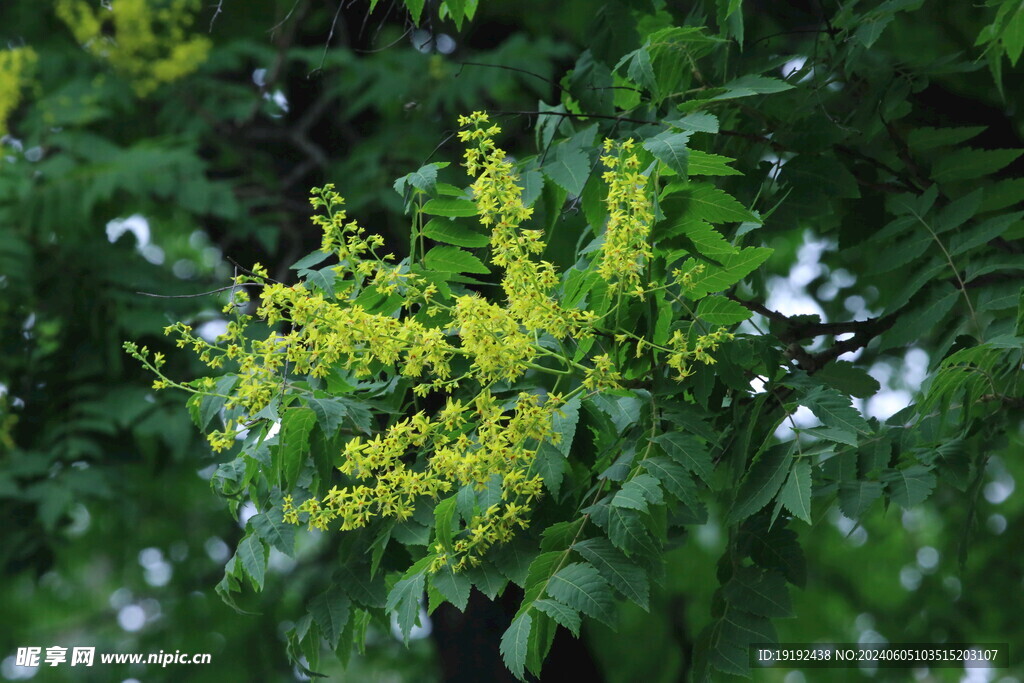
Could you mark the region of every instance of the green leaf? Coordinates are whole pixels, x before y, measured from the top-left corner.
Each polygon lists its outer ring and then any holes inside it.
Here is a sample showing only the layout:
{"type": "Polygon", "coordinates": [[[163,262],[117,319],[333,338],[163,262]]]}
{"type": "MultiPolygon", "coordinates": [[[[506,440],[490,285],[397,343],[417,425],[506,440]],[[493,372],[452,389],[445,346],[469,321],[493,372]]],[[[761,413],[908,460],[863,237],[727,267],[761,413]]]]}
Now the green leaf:
{"type": "Polygon", "coordinates": [[[500,652],[507,668],[520,680],[525,680],[525,666],[527,654],[527,646],[532,625],[532,618],[529,612],[523,612],[516,617],[503,635],[500,642],[500,652]]]}
{"type": "Polygon", "coordinates": [[[738,535],[741,541],[749,548],[751,559],[761,567],[778,570],[791,583],[802,588],[806,583],[807,576],[806,559],[795,532],[777,521],[770,525],[769,515],[760,515],[750,519],[742,526],[738,535]]]}
{"type": "Polygon", "coordinates": [[[227,400],[224,396],[229,396],[237,380],[237,376],[233,375],[227,375],[217,380],[212,393],[220,394],[222,396],[203,395],[200,399],[198,420],[194,420],[200,430],[206,430],[209,424],[216,415],[220,412],[227,400]]]}
{"type": "Polygon", "coordinates": [[[800,399],[800,404],[810,409],[825,425],[834,429],[847,439],[843,442],[853,446],[857,445],[858,434],[868,434],[871,430],[867,422],[856,409],[852,407],[850,398],[831,388],[819,388],[807,394],[800,399]]]}
{"type": "Polygon", "coordinates": [[[259,538],[255,535],[249,533],[239,544],[236,551],[236,555],[245,571],[249,576],[255,591],[262,591],[264,583],[267,560],[267,549],[259,538]]]}
{"type": "Polygon", "coordinates": [[[316,414],[310,408],[293,408],[285,411],[282,418],[277,454],[279,475],[283,476],[283,490],[292,491],[309,453],[309,436],[316,422],[316,414]]]}
{"type": "Polygon", "coordinates": [[[420,20],[425,3],[425,0],[402,0],[410,13],[413,23],[418,27],[420,24],[420,20]]]}
{"type": "Polygon", "coordinates": [[[312,285],[318,289],[327,297],[333,297],[334,293],[334,283],[337,278],[337,274],[334,270],[334,265],[316,270],[303,270],[298,273],[306,283],[312,285]]]}
{"type": "Polygon", "coordinates": [[[447,552],[453,552],[452,544],[453,534],[456,529],[455,519],[456,511],[457,496],[453,495],[437,504],[434,510],[435,524],[435,532],[438,541],[447,552]]]}
{"type": "Polygon", "coordinates": [[[559,413],[554,416],[552,422],[552,429],[554,433],[559,435],[560,439],[555,447],[565,456],[568,457],[575,435],[579,419],[579,413],[581,402],[580,397],[575,397],[559,408],[559,413]]]}
{"type": "Polygon", "coordinates": [[[559,601],[548,598],[533,601],[534,607],[549,616],[556,622],[570,631],[574,637],[579,637],[579,632],[581,621],[579,613],[559,601]]]}
{"type": "Polygon", "coordinates": [[[363,565],[354,568],[347,565],[343,565],[336,570],[335,577],[336,584],[342,586],[353,601],[367,608],[382,608],[386,605],[387,595],[386,585],[383,578],[380,574],[375,578],[371,576],[369,570],[363,565]]]}
{"type": "Polygon", "coordinates": [[[657,81],[654,73],[650,54],[645,46],[624,55],[614,67],[612,72],[617,72],[621,65],[627,64],[627,76],[630,81],[652,93],[657,90],[657,81]]]}
{"type": "MultiPolygon", "coordinates": [[[[772,249],[764,247],[750,247],[742,249],[739,253],[719,257],[720,266],[706,264],[703,273],[694,273],[691,287],[686,293],[688,297],[695,300],[703,297],[710,293],[723,291],[740,281],[757,268],[773,253],[772,249]]],[[[695,259],[689,259],[681,266],[684,273],[693,269],[698,265],[695,259]]]]}
{"type": "Polygon", "coordinates": [[[294,555],[295,534],[297,527],[283,521],[280,510],[276,508],[270,511],[259,513],[250,517],[249,523],[260,538],[271,546],[290,557],[294,555]]]}
{"type": "Polygon", "coordinates": [[[739,486],[732,506],[727,516],[727,523],[732,524],[743,520],[762,509],[776,496],[789,472],[789,466],[792,456],[792,444],[782,444],[764,451],[756,458],[739,486]]]}
{"type": "Polygon", "coordinates": [[[444,4],[447,8],[449,16],[453,19],[457,29],[461,30],[464,19],[466,15],[467,5],[471,0],[444,0],[444,4]]]}
{"type": "Polygon", "coordinates": [[[614,603],[610,587],[593,566],[586,563],[572,563],[559,570],[549,581],[547,587],[548,595],[585,614],[614,627],[614,603]]]}
{"type": "Polygon", "coordinates": [[[676,432],[668,432],[651,439],[657,444],[674,460],[689,472],[693,472],[705,482],[710,485],[713,468],[713,464],[711,455],[704,444],[692,436],[676,432]]]}
{"type": "Polygon", "coordinates": [[[462,572],[456,572],[447,564],[430,577],[430,583],[444,598],[461,611],[465,611],[470,595],[472,586],[468,577],[462,572]]]}
{"type": "Polygon", "coordinates": [[[725,672],[746,677],[750,677],[749,646],[754,643],[776,643],[778,638],[769,618],[751,614],[734,608],[729,610],[716,625],[716,634],[714,638],[714,646],[710,654],[710,660],[715,667],[725,672]]]}
{"type": "Polygon", "coordinates": [[[245,615],[252,615],[256,613],[249,612],[240,608],[235,601],[232,594],[241,591],[241,586],[240,581],[242,577],[242,571],[239,567],[237,551],[225,565],[223,578],[215,585],[215,591],[224,603],[237,613],[245,615]]]}
{"type": "Polygon", "coordinates": [[[578,535],[585,521],[582,517],[568,521],[558,522],[546,528],[542,534],[541,549],[544,551],[554,551],[567,549],[572,543],[578,535]]]}
{"type": "Polygon", "coordinates": [[[547,177],[571,195],[576,196],[581,195],[591,170],[589,158],[580,148],[571,146],[566,141],[556,147],[554,158],[544,165],[541,169],[547,177]]]}
{"type": "Polygon", "coordinates": [[[685,130],[696,132],[701,132],[715,134],[719,133],[719,123],[718,119],[714,114],[703,112],[689,114],[679,119],[667,121],[672,126],[685,130]]]}
{"type": "Polygon", "coordinates": [[[525,585],[527,579],[530,566],[538,554],[535,541],[531,541],[522,537],[518,537],[512,541],[504,544],[490,552],[489,554],[496,568],[510,581],[521,587],[525,585]]]}
{"type": "Polygon", "coordinates": [[[918,464],[904,469],[894,470],[883,473],[880,479],[885,483],[892,501],[904,509],[908,509],[924,501],[929,496],[936,485],[936,478],[933,472],[925,466],[918,464]]]}
{"type": "Polygon", "coordinates": [[[779,502],[796,517],[811,525],[811,464],[805,460],[800,460],[793,467],[786,482],[779,495],[779,502]]]}
{"type": "Polygon", "coordinates": [[[554,496],[558,496],[568,463],[565,455],[556,447],[549,443],[543,442],[538,450],[533,463],[533,470],[540,475],[545,486],[554,496]]]}
{"type": "Polygon", "coordinates": [[[943,146],[951,146],[959,144],[975,137],[987,129],[984,125],[977,127],[954,127],[946,128],[918,127],[911,130],[907,137],[908,145],[914,150],[920,152],[943,146]]]}
{"type": "Polygon", "coordinates": [[[629,560],[605,538],[593,538],[574,544],[573,549],[597,569],[603,578],[626,597],[642,607],[645,611],[649,609],[649,584],[646,571],[629,560]]]}
{"type": "Polygon", "coordinates": [[[349,619],[350,611],[350,600],[338,587],[332,587],[314,597],[309,603],[309,612],[320,628],[321,632],[333,650],[337,647],[339,638],[349,619]]]}
{"type": "Polygon", "coordinates": [[[332,437],[336,434],[348,412],[346,408],[346,404],[338,400],[328,399],[308,398],[307,403],[309,407],[315,414],[318,422],[325,436],[332,437]]]}
{"type": "Polygon", "coordinates": [[[741,304],[722,296],[709,296],[702,299],[699,304],[696,313],[698,317],[713,325],[733,325],[748,319],[752,316],[752,312],[741,304]]]}
{"type": "Polygon", "coordinates": [[[639,399],[634,396],[619,396],[603,393],[587,398],[588,403],[607,415],[611,420],[620,435],[630,426],[636,423],[639,419],[641,403],[639,399]]]}
{"type": "Polygon", "coordinates": [[[828,384],[832,387],[844,393],[860,398],[869,398],[875,395],[880,389],[879,383],[864,370],[855,366],[851,363],[844,361],[835,361],[828,364],[815,374],[815,378],[828,384]]]}
{"type": "Polygon", "coordinates": [[[405,197],[407,186],[411,185],[425,193],[429,194],[433,194],[436,186],[438,169],[447,166],[447,163],[432,163],[423,166],[415,171],[395,180],[393,184],[393,188],[400,196],[405,197]]]}
{"type": "Polygon", "coordinates": [[[659,504],[663,503],[662,495],[658,480],[650,474],[642,474],[636,476],[627,482],[616,494],[611,502],[611,506],[647,511],[648,503],[659,504]]]}
{"type": "Polygon", "coordinates": [[[711,98],[713,100],[733,99],[763,94],[770,94],[787,91],[794,88],[794,86],[780,79],[750,74],[733,80],[723,86],[724,92],[711,98]]]}
{"type": "Polygon", "coordinates": [[[932,168],[932,178],[936,181],[941,183],[978,178],[998,172],[1017,159],[1024,151],[1016,149],[982,150],[971,148],[953,151],[938,158],[932,168]]]}
{"type": "Polygon", "coordinates": [[[535,558],[530,566],[524,586],[524,598],[520,612],[529,608],[530,603],[540,598],[543,593],[550,578],[566,556],[564,549],[541,553],[535,558]]]}
{"type": "Polygon", "coordinates": [[[978,211],[983,212],[995,211],[1017,205],[1024,200],[1024,178],[1012,178],[998,181],[987,185],[984,190],[984,198],[978,211]]]}
{"type": "Polygon", "coordinates": [[[932,301],[922,307],[901,315],[897,322],[881,336],[878,351],[884,351],[891,348],[901,347],[916,341],[920,336],[935,332],[939,323],[947,316],[961,296],[959,290],[953,289],[945,294],[934,297],[932,301]]]}
{"type": "Polygon", "coordinates": [[[659,480],[666,491],[680,501],[691,514],[684,523],[703,524],[707,518],[707,511],[698,496],[696,486],[691,474],[679,464],[665,457],[648,457],[642,463],[644,468],[659,480]]]}
{"type": "Polygon", "coordinates": [[[948,249],[950,256],[957,256],[999,237],[1024,216],[1024,211],[1003,215],[984,221],[970,229],[965,231],[959,231],[951,236],[949,240],[948,249]]]}
{"type": "Polygon", "coordinates": [[[840,482],[838,499],[840,509],[845,516],[853,520],[859,520],[875,500],[882,496],[884,485],[880,482],[855,480],[840,482]]]}
{"type": "Polygon", "coordinates": [[[408,643],[410,633],[417,620],[420,608],[420,599],[424,591],[425,579],[425,571],[421,570],[398,581],[388,595],[385,607],[387,611],[396,613],[397,621],[400,630],[406,643],[408,643]]]}
{"type": "Polygon", "coordinates": [[[469,200],[445,197],[428,200],[422,208],[422,212],[428,215],[447,217],[469,217],[477,215],[477,208],[475,203],[469,200]]]}
{"type": "Polygon", "coordinates": [[[687,169],[689,154],[687,147],[690,133],[686,132],[676,133],[669,131],[665,131],[644,141],[643,147],[650,152],[659,160],[683,178],[687,177],[687,169]]]}
{"type": "Polygon", "coordinates": [[[331,252],[325,252],[321,250],[317,249],[294,263],[289,268],[292,270],[303,270],[308,269],[322,262],[331,256],[331,252]]]}
{"type": "Polygon", "coordinates": [[[489,242],[489,236],[478,232],[446,218],[437,217],[430,220],[423,228],[422,234],[432,240],[462,247],[476,248],[486,246],[489,242]]]}
{"type": "Polygon", "coordinates": [[[493,564],[488,562],[467,571],[468,576],[474,585],[485,595],[491,600],[494,600],[504,589],[508,583],[506,579],[493,564]]]}
{"type": "Polygon", "coordinates": [[[607,511],[607,531],[610,541],[628,555],[639,555],[645,557],[654,557],[657,553],[657,548],[646,527],[641,516],[637,511],[624,508],[608,506],[607,511]]]}
{"type": "MultiPolygon", "coordinates": [[[[537,170],[532,170],[522,173],[519,179],[519,183],[523,190],[522,201],[524,206],[528,207],[533,206],[543,191],[544,179],[543,174],[537,170]]],[[[553,118],[557,119],[557,117],[541,117],[544,118],[553,118]]]]}
{"type": "Polygon", "coordinates": [[[666,237],[672,236],[672,232],[678,230],[694,244],[698,253],[718,262],[725,256],[739,253],[739,249],[728,242],[717,229],[710,224],[702,220],[695,220],[691,217],[672,225],[666,227],[666,237]]]}
{"type": "Polygon", "coordinates": [[[739,567],[724,588],[724,597],[738,609],[760,616],[774,618],[786,618],[795,616],[793,611],[788,589],[783,575],[775,571],[769,571],[756,567],[739,567]]]}
{"type": "Polygon", "coordinates": [[[760,220],[731,195],[708,183],[690,183],[680,191],[680,196],[688,199],[688,207],[699,219],[712,223],[747,222],[745,221],[760,222],[760,220]]]}
{"type": "Polygon", "coordinates": [[[457,247],[449,246],[435,246],[428,251],[424,257],[424,264],[428,269],[441,272],[486,274],[490,271],[476,256],[457,247]]]}
{"type": "Polygon", "coordinates": [[[708,175],[719,176],[742,175],[740,171],[727,165],[735,160],[729,157],[724,156],[691,149],[689,155],[688,171],[689,175],[708,175]]]}

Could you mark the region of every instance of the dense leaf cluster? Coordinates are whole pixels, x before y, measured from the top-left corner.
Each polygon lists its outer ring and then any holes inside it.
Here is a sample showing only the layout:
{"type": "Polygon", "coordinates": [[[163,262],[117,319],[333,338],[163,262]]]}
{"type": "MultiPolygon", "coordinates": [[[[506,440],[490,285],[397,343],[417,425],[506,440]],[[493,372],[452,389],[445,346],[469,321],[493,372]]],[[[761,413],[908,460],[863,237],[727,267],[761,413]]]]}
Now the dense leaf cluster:
{"type": "MultiPolygon", "coordinates": [[[[962,562],[970,545],[975,511],[993,453],[1019,445],[1024,314],[1021,283],[1024,182],[1015,175],[1020,149],[990,148],[983,126],[951,125],[919,106],[933,79],[970,77],[1003,89],[1002,57],[1018,62],[1024,15],[1013,2],[995,2],[973,53],[921,61],[884,47],[889,33],[922,10],[922,0],[852,3],[822,13],[801,55],[778,53],[771,38],[747,36],[745,18],[755,13],[737,0],[718,0],[684,15],[656,3],[607,2],[594,13],[581,50],[511,39],[490,55],[526,71],[510,96],[489,91],[485,80],[426,92],[414,106],[470,110],[491,99],[491,121],[527,119],[533,138],[497,148],[486,116],[460,122],[472,184],[455,164],[425,162],[441,130],[397,164],[380,156],[392,140],[370,138],[376,157],[330,165],[301,122],[285,134],[384,236],[372,238],[342,219],[322,219],[324,250],[290,247],[292,270],[236,267],[225,311],[235,318],[219,341],[207,340],[182,322],[171,327],[215,372],[210,377],[179,383],[202,372],[166,350],[129,348],[168,384],[192,392],[188,414],[222,451],[210,481],[234,511],[254,506],[216,591],[235,608],[247,584],[258,592],[270,586],[275,552],[330,571],[306,580],[305,607],[286,634],[288,655],[307,672],[317,672],[325,642],[344,662],[393,617],[402,636],[445,602],[465,610],[474,589],[491,599],[514,594],[519,605],[497,647],[514,676],[539,675],[560,626],[577,637],[588,622],[617,627],[623,599],[647,611],[679,565],[666,559],[700,529],[724,530],[714,593],[685,665],[696,681],[750,673],[748,646],[777,641],[778,620],[799,615],[793,600],[815,566],[798,539],[836,512],[858,524],[880,510],[914,511],[939,490],[967,510],[962,562]],[[788,266],[804,235],[824,243],[823,264],[850,277],[818,282],[817,314],[784,314],[770,273],[788,266]],[[910,404],[885,417],[864,408],[885,391],[871,369],[926,348],[927,374],[910,404]],[[297,521],[333,534],[323,564],[304,558],[297,521]],[[533,406],[542,427],[516,422],[533,406]]],[[[111,101],[89,95],[69,109],[58,96],[38,104],[36,136],[61,154],[37,163],[17,155],[4,171],[9,215],[54,233],[128,196],[144,196],[151,214],[190,227],[199,219],[247,223],[244,237],[268,240],[287,206],[261,206],[259,174],[234,165],[229,179],[191,143],[198,126],[167,115],[179,146],[102,138],[87,127],[111,117],[111,101]]],[[[14,500],[51,531],[74,497],[98,494],[88,468],[61,470],[73,461],[99,460],[102,438],[127,428],[145,440],[143,389],[118,382],[118,391],[72,409],[64,426],[28,450],[13,420],[0,421],[0,441],[13,452],[11,480],[36,492],[14,500]]],[[[0,303],[6,331],[31,331],[33,366],[63,368],[59,351],[73,335],[33,283],[29,267],[45,243],[29,231],[4,227],[4,283],[33,304],[0,303]]],[[[265,46],[244,40],[198,67],[202,115],[226,134],[258,117],[280,117],[272,94],[258,101],[215,87],[217,70],[273,56],[265,46]]],[[[346,72],[347,116],[387,106],[378,75],[401,80],[406,56],[383,57],[347,71],[351,53],[294,47],[289,57],[304,68],[346,72]]],[[[406,0],[413,25],[434,35],[433,21],[467,29],[483,9],[473,2],[406,0]]],[[[106,283],[115,301],[137,277],[114,246],[78,268],[106,283]]],[[[146,69],[129,66],[125,83],[98,82],[106,96],[126,98],[146,69]]],[[[156,327],[142,315],[118,317],[117,335],[136,337],[156,327]]],[[[448,67],[435,53],[429,67],[439,82],[448,67]]],[[[37,429],[60,417],[34,413],[37,429]]]]}

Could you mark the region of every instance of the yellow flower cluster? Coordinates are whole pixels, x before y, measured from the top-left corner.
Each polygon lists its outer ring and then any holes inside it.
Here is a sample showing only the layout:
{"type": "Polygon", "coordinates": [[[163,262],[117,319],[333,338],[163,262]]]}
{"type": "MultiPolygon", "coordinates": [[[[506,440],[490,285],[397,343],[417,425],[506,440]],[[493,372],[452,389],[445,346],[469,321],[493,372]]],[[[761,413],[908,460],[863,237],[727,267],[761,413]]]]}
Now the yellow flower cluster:
{"type": "Polygon", "coordinates": [[[589,327],[595,317],[593,312],[563,309],[550,293],[559,282],[554,267],[550,262],[530,258],[545,250],[542,231],[522,228],[521,224],[532,216],[532,210],[522,204],[523,188],[518,184],[514,166],[504,151],[495,145],[494,138],[501,130],[497,125],[490,125],[486,113],[475,112],[459,118],[459,125],[467,128],[459,133],[459,140],[476,143],[465,152],[465,165],[469,174],[476,177],[471,187],[481,224],[491,227],[490,245],[492,262],[506,271],[501,283],[507,297],[510,312],[528,330],[544,331],[559,339],[572,335],[577,338],[589,334],[589,327]]]}
{"type": "Polygon", "coordinates": [[[285,520],[297,524],[304,515],[310,528],[327,529],[337,520],[340,531],[362,528],[378,516],[404,521],[412,516],[418,497],[436,498],[468,485],[482,490],[494,476],[502,481],[501,501],[474,516],[449,547],[437,544],[434,571],[447,563],[457,570],[479,563],[479,557],[492,545],[510,540],[516,528],[526,528],[529,503],[541,494],[541,478],[527,475],[537,450],[529,444],[552,438],[551,419],[564,399],[550,394],[542,405],[537,395],[521,393],[509,416],[486,389],[469,406],[452,400],[432,421],[422,412],[400,421],[367,441],[355,437],[344,447],[340,472],[360,483],[340,490],[336,485],[322,499],[310,498],[296,506],[290,496],[284,501],[285,520]],[[433,452],[425,468],[418,472],[402,460],[410,450],[433,452]]]}
{"type": "Polygon", "coordinates": [[[174,81],[196,70],[206,59],[212,44],[205,36],[189,35],[188,30],[200,5],[199,0],[166,0],[159,2],[144,0],[118,0],[108,7],[94,7],[97,3],[84,0],[57,0],[55,8],[57,16],[70,28],[76,40],[92,54],[110,63],[112,67],[130,79],[137,94],[143,98],[162,84],[174,81]]]}
{"type": "MultiPolygon", "coordinates": [[[[277,397],[313,397],[294,377],[322,378],[343,371],[356,380],[406,378],[415,397],[444,392],[445,407],[431,414],[415,408],[373,436],[350,438],[338,455],[339,483],[322,495],[297,502],[285,496],[284,520],[318,529],[357,530],[378,519],[409,520],[423,497],[434,501],[469,487],[478,491],[500,484],[500,499],[485,509],[464,514],[456,532],[437,535],[432,570],[448,565],[458,570],[479,563],[481,554],[528,525],[531,506],[543,489],[533,467],[539,447],[558,440],[552,421],[572,396],[621,388],[622,377],[613,360],[618,351],[593,355],[588,365],[542,345],[540,334],[579,341],[592,333],[598,316],[591,311],[564,308],[552,294],[559,280],[552,264],[535,258],[545,247],[539,231],[521,227],[530,217],[511,163],[492,140],[499,131],[482,113],[460,118],[463,140],[474,143],[465,155],[481,223],[491,227],[491,259],[504,270],[502,285],[508,301],[503,304],[472,294],[442,297],[436,286],[389,254],[377,254],[385,241],[347,218],[342,197],[330,185],[312,190],[311,205],[319,212],[311,219],[323,232],[321,250],[336,255],[339,263],[293,286],[275,282],[259,264],[237,278],[226,312],[235,317],[215,343],[206,342],[182,322],[168,327],[164,333],[178,335],[178,347],[189,347],[212,369],[222,368],[229,361],[237,365],[237,379],[228,395],[219,396],[210,377],[183,386],[161,374],[162,357],[128,344],[129,352],[157,374],[156,389],[171,386],[202,396],[218,395],[233,418],[207,437],[215,451],[233,446],[237,429],[251,426],[277,397]],[[577,386],[569,395],[521,392],[513,398],[497,396],[531,370],[576,377],[577,386]],[[275,330],[257,339],[248,328],[256,316],[275,330]],[[259,300],[250,305],[245,286],[260,286],[259,300]],[[565,369],[546,367],[539,361],[553,359],[565,369]]],[[[651,255],[647,240],[652,214],[631,142],[606,143],[608,171],[610,219],[598,270],[615,288],[640,287],[640,274],[651,255]]],[[[629,333],[616,335],[616,344],[631,339],[668,355],[667,364],[686,378],[693,362],[714,363],[710,353],[731,336],[723,329],[695,338],[678,331],[665,346],[656,346],[629,333]]]]}
{"type": "Polygon", "coordinates": [[[609,139],[604,142],[605,155],[600,159],[608,169],[602,176],[608,187],[606,202],[609,214],[598,272],[601,277],[609,283],[609,291],[614,292],[622,290],[631,295],[643,296],[640,274],[652,255],[649,237],[654,218],[650,199],[646,190],[648,178],[639,172],[639,159],[633,151],[634,144],[632,138],[619,143],[609,139]]]}
{"type": "Polygon", "coordinates": [[[38,60],[38,55],[29,47],[20,47],[0,51],[0,137],[7,135],[7,120],[20,103],[22,90],[34,70],[38,60]]]}
{"type": "Polygon", "coordinates": [[[697,336],[692,349],[684,332],[680,330],[674,332],[668,343],[670,350],[667,360],[667,365],[678,372],[677,379],[681,381],[694,374],[691,365],[694,361],[710,365],[716,362],[711,353],[717,350],[719,344],[734,338],[733,334],[729,332],[723,327],[706,334],[697,336]]]}

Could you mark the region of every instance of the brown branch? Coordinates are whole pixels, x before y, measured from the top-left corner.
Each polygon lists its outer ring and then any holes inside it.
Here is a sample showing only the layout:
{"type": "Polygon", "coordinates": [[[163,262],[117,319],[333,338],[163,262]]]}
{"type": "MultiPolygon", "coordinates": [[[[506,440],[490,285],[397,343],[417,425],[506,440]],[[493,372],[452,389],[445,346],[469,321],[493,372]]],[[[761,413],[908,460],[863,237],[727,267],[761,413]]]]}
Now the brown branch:
{"type": "Polygon", "coordinates": [[[796,321],[757,302],[744,300],[730,293],[727,297],[754,312],[758,313],[783,326],[782,331],[774,336],[787,345],[786,355],[796,361],[808,374],[812,374],[843,354],[865,347],[875,338],[893,326],[897,319],[896,312],[880,318],[874,318],[863,321],[817,322],[796,321]],[[849,339],[835,342],[830,348],[816,354],[809,353],[798,341],[819,336],[833,336],[850,333],[855,335],[849,339]]]}

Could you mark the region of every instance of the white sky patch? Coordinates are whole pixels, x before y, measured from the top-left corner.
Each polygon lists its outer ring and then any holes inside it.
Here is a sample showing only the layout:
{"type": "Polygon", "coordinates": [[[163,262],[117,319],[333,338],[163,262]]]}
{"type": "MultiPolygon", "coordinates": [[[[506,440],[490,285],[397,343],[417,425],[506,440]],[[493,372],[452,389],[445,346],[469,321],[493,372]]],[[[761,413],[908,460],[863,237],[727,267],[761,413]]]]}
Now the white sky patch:
{"type": "Polygon", "coordinates": [[[767,174],[771,180],[776,180],[780,174],[782,166],[785,164],[792,155],[780,157],[780,156],[768,153],[761,157],[761,161],[766,162],[772,165],[767,174]]]}
{"type": "Polygon", "coordinates": [[[1008,499],[1015,489],[1015,481],[1007,475],[985,485],[984,490],[984,496],[989,503],[996,505],[1003,503],[1008,499]]]}
{"type": "Polygon", "coordinates": [[[884,421],[896,413],[910,405],[912,401],[912,396],[909,391],[901,390],[882,390],[868,400],[866,406],[866,411],[869,416],[884,421]]]}
{"type": "Polygon", "coordinates": [[[456,47],[456,42],[450,35],[441,33],[443,34],[438,35],[436,41],[436,49],[440,54],[447,55],[453,53],[456,47]]]}
{"type": "Polygon", "coordinates": [[[134,214],[126,218],[120,218],[109,221],[106,226],[106,234],[109,242],[114,243],[126,232],[132,232],[136,238],[137,246],[140,250],[150,243],[151,233],[149,222],[145,217],[139,214],[134,214]]]}
{"type": "Polygon", "coordinates": [[[282,90],[279,89],[274,91],[272,95],[267,97],[285,113],[289,111],[290,107],[288,99],[282,90]]]}
{"type": "MultiPolygon", "coordinates": [[[[6,680],[27,680],[33,678],[41,669],[41,667],[37,667],[22,666],[17,664],[17,659],[14,654],[3,659],[0,665],[0,673],[6,680]]],[[[39,660],[43,662],[43,656],[39,660]]]]}
{"type": "Polygon", "coordinates": [[[795,437],[793,428],[794,424],[798,429],[806,429],[817,426],[821,424],[820,420],[816,417],[810,409],[805,406],[800,406],[790,416],[784,419],[774,433],[774,436],[781,441],[788,441],[795,437]]]}
{"type": "Polygon", "coordinates": [[[431,52],[433,48],[433,37],[430,31],[420,29],[413,32],[410,38],[410,42],[415,49],[424,54],[427,54],[431,52]]]}
{"type": "Polygon", "coordinates": [[[933,547],[929,546],[925,546],[918,549],[916,556],[917,562],[922,571],[926,573],[931,573],[937,568],[940,558],[939,552],[933,547]]]}
{"type": "Polygon", "coordinates": [[[117,617],[118,623],[123,630],[130,632],[135,632],[141,630],[145,624],[146,620],[145,612],[141,606],[133,604],[120,608],[117,617]]]}
{"type": "Polygon", "coordinates": [[[166,585],[170,580],[173,574],[173,568],[169,562],[165,559],[163,552],[159,548],[153,547],[149,547],[140,551],[138,559],[140,564],[144,570],[144,577],[147,583],[152,586],[157,587],[166,585]]]}
{"type": "Polygon", "coordinates": [[[769,295],[766,304],[768,308],[787,316],[806,314],[815,314],[821,316],[825,321],[825,314],[821,306],[800,287],[795,286],[789,279],[778,277],[772,277],[769,282],[769,295]]]}
{"type": "Polygon", "coordinates": [[[219,564],[226,562],[230,556],[231,552],[228,546],[223,539],[214,536],[207,539],[204,545],[204,549],[212,561],[219,564]]]}
{"type": "MultiPolygon", "coordinates": [[[[422,604],[422,598],[418,616],[419,620],[419,625],[414,624],[411,629],[409,635],[409,640],[415,640],[428,637],[432,631],[432,623],[430,618],[422,604]]],[[[403,641],[403,635],[397,621],[397,617],[393,612],[391,615],[391,628],[392,634],[396,640],[403,641]]]]}
{"type": "MultiPolygon", "coordinates": [[[[839,356],[837,360],[852,362],[858,359],[863,354],[863,347],[855,350],[844,353],[839,356]]],[[[835,337],[836,341],[844,341],[853,337],[855,333],[843,333],[835,337]]]]}
{"type": "Polygon", "coordinates": [[[900,570],[899,579],[901,584],[906,591],[916,591],[920,586],[923,576],[919,570],[915,566],[907,565],[900,570]]]}
{"type": "Polygon", "coordinates": [[[202,323],[196,330],[197,334],[208,343],[214,343],[218,337],[226,333],[228,328],[228,322],[222,319],[216,319],[202,323]]]}
{"type": "Polygon", "coordinates": [[[928,367],[930,359],[928,353],[919,348],[910,348],[904,356],[904,362],[901,372],[901,377],[904,383],[911,391],[918,391],[928,374],[928,367]]]}
{"type": "MultiPolygon", "coordinates": [[[[803,56],[796,56],[784,63],[780,70],[781,74],[784,79],[788,78],[793,74],[800,71],[806,66],[807,58],[803,56]]],[[[807,78],[810,74],[809,74],[803,78],[807,78]]]]}
{"type": "Polygon", "coordinates": [[[256,506],[250,501],[246,501],[238,510],[238,524],[243,530],[250,518],[257,514],[256,506]]]}
{"type": "Polygon", "coordinates": [[[152,264],[157,265],[163,265],[165,258],[165,253],[162,248],[154,244],[151,243],[139,248],[140,252],[145,259],[152,264]]]}
{"type": "Polygon", "coordinates": [[[983,666],[984,662],[981,662],[982,666],[975,666],[973,665],[969,668],[965,667],[965,675],[960,679],[960,683],[989,683],[995,680],[998,674],[997,670],[983,666]]]}

